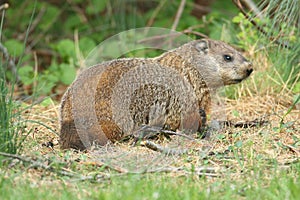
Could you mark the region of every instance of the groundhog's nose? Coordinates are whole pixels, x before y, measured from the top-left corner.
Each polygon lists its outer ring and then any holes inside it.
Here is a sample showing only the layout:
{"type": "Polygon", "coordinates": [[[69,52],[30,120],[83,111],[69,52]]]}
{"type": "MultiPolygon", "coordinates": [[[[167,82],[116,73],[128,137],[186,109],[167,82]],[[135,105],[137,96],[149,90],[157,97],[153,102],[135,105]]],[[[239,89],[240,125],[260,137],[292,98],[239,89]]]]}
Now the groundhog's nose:
{"type": "Polygon", "coordinates": [[[253,71],[252,63],[250,62],[248,62],[248,68],[246,70],[247,75],[249,76],[253,71]]]}
{"type": "Polygon", "coordinates": [[[250,68],[246,70],[246,72],[248,76],[253,72],[253,68],[250,68]]]}

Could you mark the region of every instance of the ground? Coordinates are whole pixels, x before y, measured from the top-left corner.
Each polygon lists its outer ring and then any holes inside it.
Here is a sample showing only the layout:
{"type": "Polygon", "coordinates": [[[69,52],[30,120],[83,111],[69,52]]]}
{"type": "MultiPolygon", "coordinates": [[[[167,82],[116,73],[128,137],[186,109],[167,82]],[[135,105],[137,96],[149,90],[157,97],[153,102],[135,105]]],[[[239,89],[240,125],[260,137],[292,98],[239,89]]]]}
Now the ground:
{"type": "MultiPolygon", "coordinates": [[[[187,150],[187,153],[181,155],[167,154],[152,150],[144,146],[133,146],[128,142],[120,142],[82,152],[71,150],[60,150],[59,145],[59,107],[58,103],[53,103],[47,106],[36,105],[24,113],[24,117],[33,121],[26,128],[31,131],[24,142],[22,156],[8,160],[9,169],[4,168],[1,170],[2,182],[9,182],[7,187],[16,185],[16,189],[24,193],[23,184],[27,185],[27,190],[33,191],[31,196],[40,198],[48,192],[48,186],[53,193],[48,197],[61,198],[63,194],[67,195],[66,200],[71,197],[79,198],[100,197],[123,199],[122,191],[133,197],[146,196],[145,199],[157,199],[155,195],[161,196],[161,192],[154,192],[164,186],[177,192],[180,184],[188,184],[183,186],[189,194],[199,195],[200,190],[206,198],[212,195],[215,199],[227,194],[229,198],[239,198],[250,195],[255,199],[256,191],[264,198],[272,193],[264,193],[261,188],[278,188],[273,190],[280,195],[284,195],[279,191],[283,190],[285,194],[296,199],[299,182],[300,134],[300,109],[299,104],[293,105],[294,98],[289,91],[283,90],[279,93],[265,92],[261,94],[246,86],[254,80],[248,80],[247,84],[241,84],[237,91],[235,99],[224,98],[222,108],[226,115],[226,120],[232,122],[232,126],[227,126],[215,133],[208,139],[197,139],[193,141],[179,136],[173,136],[169,139],[162,137],[154,141],[162,147],[187,150]],[[149,190],[149,196],[142,192],[145,185],[149,190]],[[253,126],[246,127],[239,125],[251,122],[253,126]],[[93,189],[89,190],[90,184],[94,184],[93,189]],[[121,194],[115,192],[122,188],[121,194]],[[136,188],[138,182],[141,188],[136,188]],[[102,192],[98,193],[100,187],[102,192]]],[[[167,198],[173,196],[175,192],[164,193],[167,198]]],[[[186,193],[181,191],[180,196],[186,198],[186,193]]]]}
{"type": "MultiPolygon", "coordinates": [[[[27,113],[29,117],[39,122],[43,122],[45,126],[33,124],[34,130],[28,137],[24,144],[24,155],[34,155],[38,152],[45,157],[56,156],[60,158],[67,154],[80,163],[90,164],[98,166],[111,165],[111,168],[121,172],[140,172],[146,170],[159,170],[160,168],[175,167],[191,167],[192,165],[196,168],[210,165],[217,169],[233,168],[237,172],[253,164],[253,160],[258,159],[262,159],[271,161],[275,159],[280,167],[287,167],[289,163],[298,161],[300,154],[299,146],[300,134],[300,113],[298,105],[287,115],[283,118],[284,115],[292,104],[292,98],[281,96],[267,95],[265,96],[254,96],[242,97],[237,100],[232,100],[226,99],[225,104],[227,120],[234,123],[247,122],[253,122],[258,123],[252,127],[226,127],[212,136],[209,140],[203,139],[199,139],[195,141],[191,141],[178,136],[172,136],[170,140],[163,138],[156,142],[162,146],[183,149],[188,149],[192,150],[186,155],[172,155],[166,156],[159,152],[154,151],[143,146],[132,147],[128,142],[107,145],[105,148],[100,148],[84,152],[68,151],[59,149],[58,134],[59,129],[58,122],[59,114],[58,105],[54,104],[47,107],[36,106],[27,113]],[[208,152],[213,152],[215,155],[209,157],[208,152]],[[49,127],[56,132],[54,134],[49,127]],[[223,157],[221,160],[219,156],[223,157]]],[[[218,177],[223,172],[214,174],[218,177]]]]}

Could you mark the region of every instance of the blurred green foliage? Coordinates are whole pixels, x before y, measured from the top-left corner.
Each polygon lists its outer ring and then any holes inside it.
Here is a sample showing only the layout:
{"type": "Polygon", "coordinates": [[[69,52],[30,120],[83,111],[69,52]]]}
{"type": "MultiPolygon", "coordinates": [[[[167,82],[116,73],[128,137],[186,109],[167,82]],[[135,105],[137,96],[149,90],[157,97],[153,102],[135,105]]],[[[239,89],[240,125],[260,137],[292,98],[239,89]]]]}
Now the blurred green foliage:
{"type": "MultiPolygon", "coordinates": [[[[148,1],[138,0],[68,0],[64,1],[54,0],[18,0],[9,2],[10,7],[6,10],[1,38],[3,45],[7,48],[9,53],[19,63],[18,74],[22,86],[29,86],[23,92],[31,95],[34,91],[37,95],[62,94],[65,87],[58,87],[69,85],[74,79],[82,61],[95,46],[107,38],[125,30],[149,26],[154,27],[171,28],[181,1],[177,0],[152,0],[148,1]]],[[[194,7],[194,0],[187,0],[176,30],[183,31],[188,29],[192,31],[205,34],[214,39],[220,39],[245,49],[256,44],[260,37],[257,31],[242,15],[238,13],[238,9],[232,4],[231,0],[215,0],[211,7],[211,12],[207,15],[200,18],[192,14],[194,7]]],[[[286,71],[283,76],[288,78],[294,65],[284,62],[281,71],[286,71]],[[284,66],[289,64],[289,68],[284,66]]],[[[145,56],[145,53],[137,51],[127,55],[131,56],[145,56]]],[[[13,76],[11,70],[7,67],[6,72],[8,78],[13,76]]],[[[156,54],[148,50],[146,56],[155,56],[156,54]]],[[[290,35],[290,40],[297,40],[296,35],[290,35]]],[[[194,38],[199,38],[199,36],[189,35],[194,38]]],[[[299,88],[299,84],[293,86],[299,88]]]]}
{"type": "MultiPolygon", "coordinates": [[[[48,95],[52,93],[57,93],[61,94],[64,91],[57,91],[58,85],[68,85],[72,82],[76,75],[76,71],[80,66],[80,59],[86,57],[90,51],[106,38],[125,30],[147,26],[171,28],[180,3],[180,0],[162,1],[155,0],[151,1],[127,0],[91,0],[87,1],[81,0],[70,0],[64,1],[52,0],[44,1],[21,0],[10,2],[10,6],[5,14],[4,27],[2,33],[2,40],[9,53],[16,61],[23,61],[18,70],[18,75],[22,85],[32,85],[37,82],[37,88],[28,87],[40,94],[48,95]],[[26,34],[27,28],[29,33],[26,39],[26,34]],[[78,42],[74,39],[78,37],[78,42]],[[36,59],[33,57],[36,53],[36,59]]],[[[218,1],[218,5],[223,4],[222,9],[216,11],[206,18],[206,22],[199,19],[191,14],[194,5],[192,0],[187,0],[185,8],[183,12],[176,30],[181,31],[194,26],[199,26],[193,30],[206,34],[213,33],[219,33],[219,30],[209,29],[208,24],[215,20],[217,15],[222,15],[222,19],[226,20],[226,15],[222,14],[225,6],[229,22],[236,11],[235,7],[231,4],[229,0],[223,1],[218,1]],[[231,17],[229,11],[232,10],[231,17]]],[[[129,56],[143,56],[145,55],[133,52],[129,56]]],[[[7,77],[12,77],[11,71],[7,69],[7,77]]],[[[26,89],[25,93],[31,94],[33,91],[26,89]]],[[[149,56],[157,54],[148,51],[149,56]]]]}

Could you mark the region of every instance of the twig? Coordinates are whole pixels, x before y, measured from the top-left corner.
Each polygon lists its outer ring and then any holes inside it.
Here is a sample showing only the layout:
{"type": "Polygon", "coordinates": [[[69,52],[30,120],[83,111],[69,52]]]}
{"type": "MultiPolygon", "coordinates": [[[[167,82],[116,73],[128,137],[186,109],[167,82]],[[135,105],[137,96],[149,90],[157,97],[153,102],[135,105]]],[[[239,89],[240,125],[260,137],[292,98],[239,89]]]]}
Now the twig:
{"type": "Polygon", "coordinates": [[[3,152],[0,152],[0,155],[3,156],[12,158],[17,159],[24,162],[30,163],[32,165],[29,167],[33,168],[34,167],[38,167],[49,171],[54,172],[61,175],[72,177],[73,177],[77,174],[69,172],[68,172],[64,170],[58,170],[49,165],[46,165],[41,162],[35,161],[30,158],[21,156],[16,154],[11,154],[3,152]]]}
{"type": "MultiPolygon", "coordinates": [[[[247,14],[242,5],[240,1],[241,0],[232,0],[232,1],[242,13],[249,22],[259,31],[260,31],[263,35],[268,36],[268,33],[260,26],[247,14]]],[[[285,44],[284,44],[276,39],[273,41],[280,46],[288,49],[290,49],[292,48],[285,44]]]]}
{"type": "Polygon", "coordinates": [[[257,7],[255,3],[251,0],[242,0],[243,3],[249,10],[254,12],[256,16],[260,17],[261,12],[260,11],[257,7]]]}
{"type": "Polygon", "coordinates": [[[169,148],[163,147],[155,143],[148,140],[146,140],[141,142],[141,145],[143,145],[148,148],[152,150],[160,152],[167,155],[181,155],[186,154],[191,150],[187,149],[179,149],[169,148]]]}
{"type": "Polygon", "coordinates": [[[252,121],[242,121],[234,123],[235,122],[227,121],[226,121],[219,122],[226,126],[230,126],[236,128],[246,128],[259,127],[269,123],[269,121],[264,120],[260,119],[256,119],[252,121]]]}
{"type": "Polygon", "coordinates": [[[279,163],[283,166],[288,166],[294,164],[296,164],[300,162],[300,157],[298,156],[299,157],[295,158],[289,160],[285,162],[284,162],[279,163]]]}
{"type": "Polygon", "coordinates": [[[189,30],[191,29],[187,29],[182,32],[185,34],[191,34],[202,37],[203,38],[208,38],[208,36],[202,33],[195,31],[189,30]]]}
{"type": "MultiPolygon", "coordinates": [[[[150,170],[145,171],[148,173],[163,172],[174,172],[183,171],[187,172],[186,171],[183,167],[164,167],[166,168],[161,168],[150,170]]],[[[198,174],[203,173],[217,173],[218,169],[217,168],[213,167],[205,166],[206,167],[201,166],[203,167],[197,167],[193,170],[198,174]]],[[[221,172],[222,170],[219,169],[221,172]]]]}
{"type": "Polygon", "coordinates": [[[300,156],[300,150],[296,148],[291,145],[283,143],[283,145],[287,147],[291,150],[297,154],[297,156],[300,156]]]}
{"type": "Polygon", "coordinates": [[[187,139],[195,141],[195,138],[192,137],[185,134],[181,132],[176,132],[168,130],[161,130],[161,134],[162,133],[169,135],[175,135],[183,137],[187,139]]]}
{"type": "Polygon", "coordinates": [[[80,162],[80,164],[88,165],[92,165],[94,166],[108,168],[106,169],[111,169],[117,172],[122,173],[128,173],[128,170],[120,167],[118,166],[114,166],[110,165],[107,163],[106,163],[99,161],[95,161],[91,162],[80,162]]]}
{"type": "Polygon", "coordinates": [[[16,154],[11,154],[3,152],[0,152],[0,155],[7,157],[8,157],[20,160],[21,161],[28,162],[32,161],[31,160],[25,157],[20,156],[16,154]]]}
{"type": "Polygon", "coordinates": [[[203,167],[196,167],[193,171],[189,171],[182,167],[165,167],[140,171],[130,171],[126,173],[117,174],[115,175],[107,174],[103,174],[99,175],[99,174],[92,176],[83,176],[79,179],[77,180],[82,181],[91,181],[98,182],[103,180],[104,179],[108,179],[112,177],[116,177],[125,176],[132,174],[143,175],[143,174],[156,173],[181,173],[186,175],[189,174],[194,174],[200,176],[219,177],[220,177],[220,172],[226,171],[225,170],[221,168],[209,167],[205,167],[207,166],[203,167]]]}
{"type": "MultiPolygon", "coordinates": [[[[111,177],[111,175],[109,174],[95,174],[97,175],[82,176],[77,179],[70,180],[73,182],[78,181],[85,181],[98,182],[112,178],[111,177]]],[[[116,175],[116,176],[120,176],[118,175],[120,174],[116,175]]]]}
{"type": "Polygon", "coordinates": [[[186,0],[181,0],[181,2],[177,11],[174,22],[173,23],[171,30],[174,30],[172,31],[176,30],[177,27],[183,11],[184,7],[186,3],[186,0]]]}
{"type": "Polygon", "coordinates": [[[184,174],[193,174],[201,176],[219,177],[221,175],[217,173],[225,171],[225,169],[212,167],[206,166],[199,166],[201,167],[196,167],[191,171],[187,170],[183,167],[165,167],[154,169],[146,170],[139,172],[129,172],[132,174],[139,174],[156,173],[180,173],[180,172],[184,174]]]}
{"type": "Polygon", "coordinates": [[[189,174],[193,174],[201,176],[219,177],[221,171],[222,173],[225,169],[206,166],[195,167],[192,171],[188,170],[184,167],[162,167],[154,169],[148,169],[140,171],[129,171],[125,169],[117,167],[112,167],[105,163],[100,162],[84,163],[82,164],[90,164],[108,167],[120,173],[114,174],[105,173],[93,175],[86,176],[73,172],[70,170],[65,168],[59,169],[54,168],[49,164],[43,164],[45,160],[37,161],[31,159],[33,158],[25,157],[19,155],[0,152],[0,155],[3,156],[19,160],[30,164],[29,168],[39,168],[56,173],[60,175],[67,176],[73,178],[71,181],[90,181],[97,182],[112,178],[113,177],[126,176],[132,174],[141,174],[139,175],[150,173],[182,173],[186,175],[189,174]]]}
{"type": "Polygon", "coordinates": [[[263,28],[261,27],[252,19],[251,18],[246,12],[243,7],[240,1],[241,0],[232,0],[233,2],[238,8],[246,18],[248,20],[262,33],[265,35],[267,35],[267,32],[263,30],[263,28]]]}
{"type": "Polygon", "coordinates": [[[140,139],[145,139],[150,138],[159,134],[160,133],[161,133],[165,134],[169,136],[170,135],[175,135],[189,139],[190,140],[196,140],[192,137],[180,132],[176,132],[168,130],[164,130],[162,127],[147,125],[145,125],[138,129],[139,130],[134,131],[132,135],[135,137],[135,141],[134,144],[140,139]]]}

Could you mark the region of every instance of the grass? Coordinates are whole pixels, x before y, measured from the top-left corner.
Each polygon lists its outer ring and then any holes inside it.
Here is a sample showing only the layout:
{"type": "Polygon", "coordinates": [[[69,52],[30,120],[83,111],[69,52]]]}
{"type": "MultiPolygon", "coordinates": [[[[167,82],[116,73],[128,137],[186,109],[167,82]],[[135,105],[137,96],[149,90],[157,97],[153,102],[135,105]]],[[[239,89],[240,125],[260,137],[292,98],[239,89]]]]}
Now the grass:
{"type": "Polygon", "coordinates": [[[300,154],[299,150],[300,144],[299,104],[294,104],[293,93],[284,85],[280,86],[274,81],[276,77],[260,76],[261,72],[270,70],[270,64],[263,55],[255,58],[261,65],[248,80],[235,87],[235,98],[225,99],[227,119],[231,121],[250,121],[256,119],[263,119],[269,122],[261,126],[246,128],[228,127],[209,141],[203,140],[192,142],[176,139],[176,135],[171,141],[163,139],[158,141],[163,146],[181,145],[180,147],[187,147],[197,150],[209,146],[217,154],[204,156],[194,151],[184,156],[166,156],[143,147],[132,147],[125,143],[116,144],[100,150],[95,155],[92,151],[87,152],[65,151],[59,149],[57,132],[58,126],[58,104],[36,105],[21,116],[29,121],[37,121],[41,123],[28,124],[27,129],[33,130],[23,143],[23,149],[22,160],[8,156],[2,159],[0,170],[0,199],[153,199],[300,199],[300,179],[300,154]],[[150,173],[144,170],[158,169],[167,167],[179,168],[183,170],[150,173]],[[214,168],[213,172],[197,173],[197,169],[203,167],[214,168]]]}
{"type": "MultiPolygon", "coordinates": [[[[300,199],[300,177],[299,147],[300,139],[299,110],[292,109],[285,117],[283,124],[287,126],[281,127],[282,117],[289,109],[287,102],[289,94],[279,99],[277,95],[268,93],[263,96],[256,96],[253,92],[251,96],[243,95],[237,100],[226,100],[228,119],[233,121],[248,120],[263,116],[269,121],[267,125],[249,128],[237,128],[229,127],[215,140],[183,144],[184,141],[180,141],[183,146],[197,149],[209,145],[213,145],[213,151],[221,153],[202,158],[196,153],[180,156],[163,156],[159,153],[142,147],[131,147],[124,143],[112,146],[112,151],[108,148],[96,155],[91,152],[61,151],[57,142],[58,136],[44,126],[32,124],[33,131],[24,142],[24,152],[22,156],[31,161],[17,161],[8,157],[1,163],[0,174],[0,199],[7,199],[155,199],[300,199]],[[148,173],[142,172],[149,167],[155,169],[162,167],[183,167],[184,171],[148,173]],[[195,169],[203,166],[216,168],[216,172],[204,175],[196,174],[195,169]],[[123,172],[127,169],[131,171],[138,171],[141,173],[135,174],[123,172]],[[53,148],[46,145],[49,141],[53,144],[53,148]],[[41,164],[51,167],[47,169],[43,168],[41,164]],[[63,175],[60,171],[72,173],[63,175]],[[103,163],[113,166],[107,168],[103,163]],[[225,153],[227,149],[232,149],[232,151],[225,153]]],[[[57,105],[50,104],[46,107],[37,105],[33,107],[31,111],[23,114],[27,118],[42,122],[53,129],[57,128],[58,120],[57,105]]],[[[171,141],[166,140],[158,141],[163,145],[170,146],[178,141],[175,139],[171,141]]],[[[250,87],[251,80],[240,87],[244,90],[250,87]]]]}
{"type": "MultiPolygon", "coordinates": [[[[22,118],[20,114],[20,107],[17,103],[13,101],[13,94],[14,86],[9,87],[5,81],[5,76],[1,76],[0,79],[0,121],[0,152],[17,153],[21,151],[22,147],[22,143],[27,136],[23,135],[26,131],[25,130],[25,122],[22,118]]],[[[5,74],[2,71],[3,69],[1,65],[1,74],[5,74]]]]}
{"type": "Polygon", "coordinates": [[[226,99],[226,115],[229,121],[249,121],[260,119],[268,121],[266,124],[248,128],[228,127],[215,135],[211,140],[201,140],[194,142],[177,139],[175,135],[171,141],[163,139],[157,141],[164,146],[174,145],[195,150],[186,155],[178,156],[166,156],[143,147],[132,147],[125,143],[108,146],[95,152],[78,152],[70,150],[66,151],[59,149],[58,140],[58,104],[35,105],[25,112],[21,112],[17,103],[12,100],[13,87],[9,88],[1,78],[0,122],[1,126],[0,151],[19,155],[2,155],[0,165],[0,199],[173,199],[300,199],[300,161],[300,139],[299,104],[293,99],[295,95],[288,85],[290,81],[283,79],[280,73],[275,70],[264,52],[255,52],[255,47],[250,47],[247,56],[253,60],[255,69],[254,74],[246,81],[229,89],[230,98],[226,99]],[[213,155],[201,154],[196,150],[211,148],[213,155]],[[171,168],[179,170],[162,172],[158,170],[171,168]],[[200,173],[196,170],[203,167],[208,168],[200,173]],[[23,119],[27,119],[26,128],[23,119]],[[18,151],[22,146],[24,151],[18,151]],[[148,172],[152,170],[157,172],[148,172]]]}
{"type": "MultiPolygon", "coordinates": [[[[23,143],[30,131],[26,129],[26,120],[22,116],[22,111],[21,102],[15,101],[14,98],[14,91],[18,81],[17,74],[19,68],[18,68],[21,63],[24,54],[18,58],[19,62],[16,64],[14,60],[12,55],[10,55],[6,47],[2,43],[0,40],[1,63],[0,61],[0,152],[5,152],[14,154],[22,152],[23,143]]],[[[2,15],[1,14],[0,33],[0,37],[3,33],[2,29],[4,24],[5,10],[9,7],[8,3],[1,5],[0,11],[2,15]]],[[[33,16],[32,14],[29,27],[25,35],[24,42],[24,46],[25,46],[33,16]]]]}
{"type": "Polygon", "coordinates": [[[293,166],[293,170],[277,170],[264,173],[255,170],[244,173],[240,178],[231,177],[231,174],[224,174],[224,177],[215,179],[200,177],[192,174],[188,176],[179,177],[168,175],[129,175],[111,178],[109,181],[101,181],[100,183],[82,182],[70,182],[62,177],[56,178],[54,176],[52,181],[48,175],[32,181],[32,177],[24,177],[24,172],[17,172],[9,177],[1,177],[0,182],[0,195],[2,199],[52,199],[54,198],[65,199],[162,199],[239,199],[243,198],[250,199],[299,199],[300,179],[293,174],[293,171],[300,171],[300,165],[298,164],[293,166]]]}
{"type": "Polygon", "coordinates": [[[27,124],[27,129],[34,129],[22,143],[23,147],[22,159],[9,156],[2,158],[0,170],[0,199],[7,199],[150,199],[300,199],[300,192],[300,161],[300,128],[298,103],[293,105],[293,93],[283,84],[281,89],[274,81],[274,77],[260,77],[260,71],[268,70],[269,64],[261,55],[260,61],[262,67],[255,72],[252,77],[235,88],[235,98],[226,100],[226,113],[228,120],[235,121],[261,119],[268,121],[266,125],[248,128],[242,128],[228,127],[209,141],[203,140],[193,142],[178,140],[175,135],[171,141],[163,139],[158,141],[163,146],[181,145],[180,147],[187,147],[197,150],[209,146],[217,154],[203,156],[196,151],[182,156],[166,156],[143,147],[132,147],[125,143],[116,144],[100,150],[95,155],[92,151],[87,152],[65,151],[59,149],[57,132],[58,126],[58,104],[36,105],[25,113],[20,113],[22,118],[41,123],[27,124]],[[149,173],[144,169],[156,169],[168,167],[179,168],[183,170],[149,173]],[[213,172],[197,173],[197,169],[202,167],[213,168],[213,172]]]}

